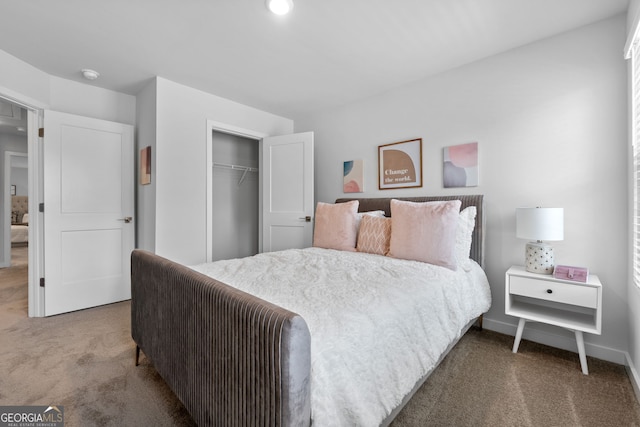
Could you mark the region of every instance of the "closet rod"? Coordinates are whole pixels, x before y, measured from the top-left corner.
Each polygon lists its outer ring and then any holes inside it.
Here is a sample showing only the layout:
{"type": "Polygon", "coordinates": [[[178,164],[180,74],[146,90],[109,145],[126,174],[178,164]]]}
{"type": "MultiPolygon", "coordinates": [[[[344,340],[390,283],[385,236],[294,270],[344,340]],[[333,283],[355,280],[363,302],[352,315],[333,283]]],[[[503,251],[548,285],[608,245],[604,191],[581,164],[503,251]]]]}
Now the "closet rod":
{"type": "Polygon", "coordinates": [[[246,177],[247,172],[258,172],[258,168],[229,164],[213,162],[213,166],[216,167],[220,167],[235,170],[243,171],[243,173],[238,183],[238,186],[242,184],[246,177]]]}
{"type": "Polygon", "coordinates": [[[213,166],[216,167],[228,168],[229,169],[246,171],[251,172],[258,172],[258,168],[251,167],[238,165],[221,163],[213,162],[213,166]]]}

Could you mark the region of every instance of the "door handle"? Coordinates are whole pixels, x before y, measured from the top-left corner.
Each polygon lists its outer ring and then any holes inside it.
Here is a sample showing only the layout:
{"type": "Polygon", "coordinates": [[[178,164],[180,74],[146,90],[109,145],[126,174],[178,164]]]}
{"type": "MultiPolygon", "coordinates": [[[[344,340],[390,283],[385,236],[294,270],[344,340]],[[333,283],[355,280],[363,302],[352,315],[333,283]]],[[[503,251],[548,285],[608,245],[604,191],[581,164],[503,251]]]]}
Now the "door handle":
{"type": "Polygon", "coordinates": [[[304,217],[303,217],[298,218],[306,221],[304,222],[311,222],[311,216],[306,216],[304,217]]]}
{"type": "Polygon", "coordinates": [[[120,221],[124,221],[125,223],[129,223],[131,222],[133,218],[130,216],[126,216],[126,217],[118,219],[120,221]]]}

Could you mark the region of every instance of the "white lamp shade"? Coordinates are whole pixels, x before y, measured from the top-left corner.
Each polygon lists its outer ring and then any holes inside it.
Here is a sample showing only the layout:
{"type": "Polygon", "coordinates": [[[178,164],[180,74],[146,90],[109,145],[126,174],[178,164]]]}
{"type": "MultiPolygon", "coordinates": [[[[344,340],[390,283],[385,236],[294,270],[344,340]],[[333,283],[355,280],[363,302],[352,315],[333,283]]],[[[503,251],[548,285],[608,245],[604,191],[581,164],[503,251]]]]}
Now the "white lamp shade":
{"type": "Polygon", "coordinates": [[[563,233],[564,229],[563,224],[563,208],[517,208],[516,211],[517,238],[545,241],[550,241],[563,240],[564,236],[563,233]]]}

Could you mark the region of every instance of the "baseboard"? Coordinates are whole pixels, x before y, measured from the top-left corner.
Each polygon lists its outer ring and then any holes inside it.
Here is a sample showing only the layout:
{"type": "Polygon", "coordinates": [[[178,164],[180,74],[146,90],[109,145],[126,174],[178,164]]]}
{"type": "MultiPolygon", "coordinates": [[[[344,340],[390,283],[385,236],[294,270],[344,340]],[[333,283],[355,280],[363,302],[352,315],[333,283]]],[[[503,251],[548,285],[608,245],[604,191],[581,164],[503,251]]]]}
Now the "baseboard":
{"type": "Polygon", "coordinates": [[[635,395],[638,402],[640,403],[640,378],[632,360],[629,354],[625,353],[627,361],[625,367],[634,390],[635,395]]]}
{"type": "MultiPolygon", "coordinates": [[[[558,327],[558,331],[566,333],[568,335],[563,335],[537,329],[533,324],[524,328],[523,339],[573,352],[577,352],[577,345],[573,334],[558,327]]],[[[627,353],[622,351],[607,347],[590,343],[585,340],[585,351],[588,356],[625,366],[629,366],[629,358],[627,353]]],[[[515,336],[517,325],[491,319],[485,316],[483,322],[483,327],[487,329],[508,335],[515,336]]]]}

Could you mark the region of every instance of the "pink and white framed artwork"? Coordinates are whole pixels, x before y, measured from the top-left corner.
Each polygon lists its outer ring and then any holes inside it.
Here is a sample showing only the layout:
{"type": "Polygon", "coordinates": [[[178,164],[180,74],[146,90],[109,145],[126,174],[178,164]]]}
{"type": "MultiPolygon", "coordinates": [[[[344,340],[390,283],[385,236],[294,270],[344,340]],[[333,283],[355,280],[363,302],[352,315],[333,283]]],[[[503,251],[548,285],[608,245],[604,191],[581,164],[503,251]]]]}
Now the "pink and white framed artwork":
{"type": "Polygon", "coordinates": [[[364,191],[363,180],[364,174],[363,159],[358,160],[345,161],[343,171],[343,193],[361,193],[364,191]]]}
{"type": "Polygon", "coordinates": [[[478,186],[478,142],[474,142],[464,144],[446,147],[444,149],[443,172],[443,183],[445,188],[466,187],[473,187],[478,186]]]}

